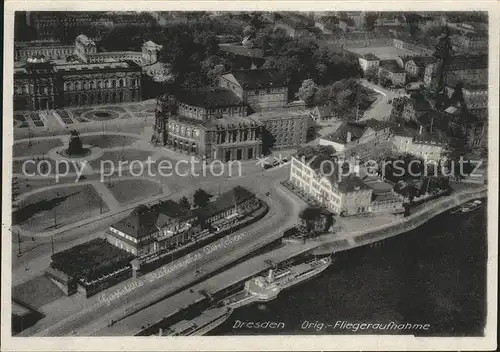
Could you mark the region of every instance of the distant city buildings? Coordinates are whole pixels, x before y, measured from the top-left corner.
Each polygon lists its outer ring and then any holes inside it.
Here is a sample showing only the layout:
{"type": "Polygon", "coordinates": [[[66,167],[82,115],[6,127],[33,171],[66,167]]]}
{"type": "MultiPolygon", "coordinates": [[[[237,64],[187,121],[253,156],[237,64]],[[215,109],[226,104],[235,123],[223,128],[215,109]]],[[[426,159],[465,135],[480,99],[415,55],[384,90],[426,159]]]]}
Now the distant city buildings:
{"type": "Polygon", "coordinates": [[[335,148],[337,156],[347,159],[357,157],[361,160],[366,160],[372,158],[378,158],[380,153],[389,150],[393,150],[399,153],[406,153],[418,156],[426,160],[438,161],[443,159],[446,145],[432,137],[421,125],[419,129],[410,124],[398,124],[371,119],[371,120],[356,122],[343,122],[341,126],[332,134],[320,138],[319,145],[329,145],[335,148]]]}
{"type": "Polygon", "coordinates": [[[436,61],[426,66],[424,76],[424,84],[428,87],[430,86],[434,78],[440,75],[440,72],[443,72],[444,80],[443,84],[452,85],[461,82],[465,84],[478,85],[483,84],[488,81],[488,59],[486,55],[479,55],[475,56],[453,56],[449,58],[444,65],[436,61]]]}

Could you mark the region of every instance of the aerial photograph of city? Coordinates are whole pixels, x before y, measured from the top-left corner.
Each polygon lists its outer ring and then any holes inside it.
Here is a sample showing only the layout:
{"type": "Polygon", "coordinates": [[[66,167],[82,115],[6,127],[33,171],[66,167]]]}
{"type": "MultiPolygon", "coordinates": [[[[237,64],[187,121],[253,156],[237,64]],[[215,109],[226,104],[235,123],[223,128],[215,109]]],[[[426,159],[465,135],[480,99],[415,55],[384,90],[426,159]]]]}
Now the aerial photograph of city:
{"type": "Polygon", "coordinates": [[[7,232],[11,247],[11,337],[122,337],[321,335],[407,335],[419,337],[484,337],[487,320],[487,263],[493,249],[488,246],[488,86],[489,11],[370,12],[366,11],[16,11],[14,18],[12,101],[13,142],[8,181],[11,224],[7,232]]]}

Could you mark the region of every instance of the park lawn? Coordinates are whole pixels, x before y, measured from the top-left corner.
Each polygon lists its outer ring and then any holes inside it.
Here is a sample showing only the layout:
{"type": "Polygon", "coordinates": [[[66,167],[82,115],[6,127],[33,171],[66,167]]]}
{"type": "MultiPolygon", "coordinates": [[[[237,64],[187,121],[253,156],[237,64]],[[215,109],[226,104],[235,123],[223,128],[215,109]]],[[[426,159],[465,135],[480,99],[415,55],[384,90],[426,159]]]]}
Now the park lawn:
{"type": "Polygon", "coordinates": [[[27,176],[39,176],[44,175],[50,172],[50,175],[54,175],[57,173],[60,175],[68,172],[69,174],[74,173],[81,169],[79,163],[73,160],[68,160],[66,164],[64,161],[56,161],[52,159],[44,159],[47,161],[37,160],[30,159],[28,160],[13,160],[13,173],[23,174],[23,164],[26,163],[25,170],[27,176]]]}
{"type": "Polygon", "coordinates": [[[100,134],[91,135],[81,136],[82,143],[85,144],[95,146],[103,149],[108,148],[125,146],[129,146],[138,140],[138,138],[129,136],[121,135],[100,134]]]}
{"type": "Polygon", "coordinates": [[[13,214],[13,223],[18,225],[22,228],[34,232],[41,232],[49,230],[80,221],[90,217],[100,215],[101,204],[103,213],[109,211],[109,209],[104,201],[100,202],[101,198],[92,185],[86,185],[78,185],[45,190],[31,195],[21,201],[18,209],[13,214]]]}
{"type": "Polygon", "coordinates": [[[19,285],[12,288],[12,297],[30,305],[35,308],[39,308],[60,298],[66,296],[61,289],[46,276],[43,274],[19,285]]]}
{"type": "Polygon", "coordinates": [[[64,145],[61,139],[46,139],[44,140],[35,140],[31,141],[31,146],[30,142],[26,141],[15,143],[13,146],[13,157],[18,157],[34,155],[41,155],[47,153],[54,148],[59,147],[64,145]]]}
{"type": "Polygon", "coordinates": [[[156,182],[150,180],[137,178],[138,179],[122,180],[117,180],[112,182],[108,187],[111,192],[120,204],[126,204],[160,194],[162,193],[162,189],[161,185],[156,182]]]}
{"type": "MultiPolygon", "coordinates": [[[[142,150],[136,149],[126,149],[122,150],[105,151],[102,157],[98,159],[89,162],[96,172],[102,168],[105,170],[113,170],[113,167],[116,173],[119,169],[119,162],[121,161],[124,168],[128,171],[131,162],[136,161],[144,162],[148,157],[153,155],[153,152],[149,151],[142,150]]],[[[140,168],[139,163],[135,162],[131,165],[135,168],[140,168]]],[[[144,176],[147,172],[147,167],[144,163],[144,176]]],[[[151,168],[153,170],[153,162],[151,168]]]]}

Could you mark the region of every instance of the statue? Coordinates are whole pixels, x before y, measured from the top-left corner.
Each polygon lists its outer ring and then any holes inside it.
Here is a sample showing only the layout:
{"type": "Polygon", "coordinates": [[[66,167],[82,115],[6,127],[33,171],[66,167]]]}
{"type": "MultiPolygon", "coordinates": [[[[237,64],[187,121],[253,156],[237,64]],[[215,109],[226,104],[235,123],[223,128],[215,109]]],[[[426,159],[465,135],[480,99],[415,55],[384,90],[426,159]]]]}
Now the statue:
{"type": "Polygon", "coordinates": [[[68,143],[68,147],[66,151],[66,155],[70,156],[82,156],[87,154],[88,150],[84,148],[83,147],[79,134],[76,130],[72,130],[70,133],[69,141],[68,143]]]}

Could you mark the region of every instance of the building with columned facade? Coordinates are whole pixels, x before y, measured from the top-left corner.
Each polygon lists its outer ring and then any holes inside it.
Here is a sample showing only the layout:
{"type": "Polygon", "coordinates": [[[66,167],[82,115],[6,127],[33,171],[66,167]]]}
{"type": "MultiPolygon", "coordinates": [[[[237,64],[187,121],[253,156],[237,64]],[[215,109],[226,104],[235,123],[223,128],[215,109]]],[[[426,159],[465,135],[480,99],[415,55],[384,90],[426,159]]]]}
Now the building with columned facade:
{"type": "Polygon", "coordinates": [[[174,96],[163,96],[158,101],[155,126],[152,140],[153,144],[162,145],[174,151],[207,159],[228,161],[233,160],[247,160],[252,159],[262,154],[262,125],[258,120],[247,116],[247,107],[235,93],[228,89],[217,87],[207,87],[180,91],[174,96]]]}

